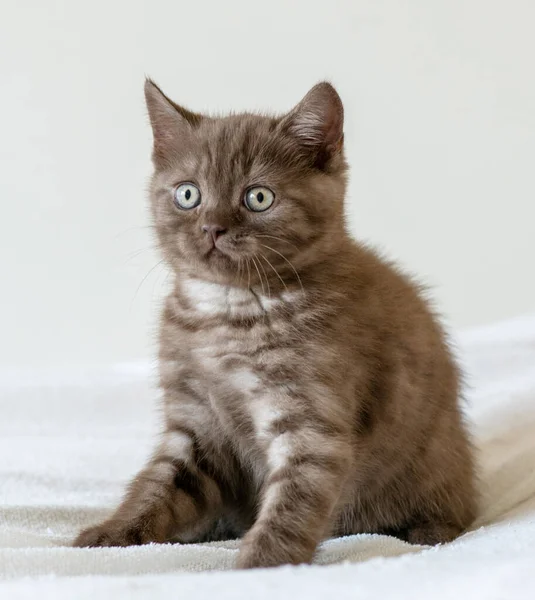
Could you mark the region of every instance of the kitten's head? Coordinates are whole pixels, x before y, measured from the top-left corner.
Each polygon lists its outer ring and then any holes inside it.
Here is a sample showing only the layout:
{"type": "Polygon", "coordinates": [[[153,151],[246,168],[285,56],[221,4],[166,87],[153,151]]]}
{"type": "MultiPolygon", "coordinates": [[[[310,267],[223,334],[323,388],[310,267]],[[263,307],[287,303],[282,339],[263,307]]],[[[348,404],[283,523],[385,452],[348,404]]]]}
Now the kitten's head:
{"type": "Polygon", "coordinates": [[[270,278],[277,278],[275,271],[284,279],[295,277],[294,270],[321,259],[326,253],[333,252],[344,234],[343,215],[346,164],[343,153],[343,106],[334,88],[328,83],[317,84],[294,109],[280,117],[240,114],[216,118],[193,113],[174,103],[151,81],[146,80],[145,94],[154,137],[153,159],[155,170],[151,187],[152,210],[159,241],[165,257],[175,270],[189,272],[214,281],[247,285],[260,277],[260,271],[270,278]]]}

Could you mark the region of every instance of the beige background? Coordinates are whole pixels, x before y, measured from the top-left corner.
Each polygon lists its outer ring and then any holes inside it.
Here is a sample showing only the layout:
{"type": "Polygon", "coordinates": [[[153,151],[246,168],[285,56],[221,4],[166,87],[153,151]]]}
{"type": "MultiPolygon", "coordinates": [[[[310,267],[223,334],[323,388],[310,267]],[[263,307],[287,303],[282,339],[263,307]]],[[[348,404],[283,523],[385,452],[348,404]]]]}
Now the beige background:
{"type": "Polygon", "coordinates": [[[173,98],[198,110],[288,109],[319,79],[328,78],[338,87],[347,108],[346,137],[352,172],[348,212],[352,232],[376,244],[432,285],[437,304],[455,328],[535,311],[535,286],[532,263],[535,256],[535,80],[533,62],[535,55],[535,3],[530,0],[404,0],[203,1],[161,0],[81,1],[2,0],[0,7],[0,203],[0,298],[0,364],[55,364],[124,361],[151,357],[158,302],[164,288],[165,272],[159,265],[143,279],[160,258],[152,251],[144,191],[149,171],[150,136],[142,96],[143,75],[151,74],[173,98]]]}

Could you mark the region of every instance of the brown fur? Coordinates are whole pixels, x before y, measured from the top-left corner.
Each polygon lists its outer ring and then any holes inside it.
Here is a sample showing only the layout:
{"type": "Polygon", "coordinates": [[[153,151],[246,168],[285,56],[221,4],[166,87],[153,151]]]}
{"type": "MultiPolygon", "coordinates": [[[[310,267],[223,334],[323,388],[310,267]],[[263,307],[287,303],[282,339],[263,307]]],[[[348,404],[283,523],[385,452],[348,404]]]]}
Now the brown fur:
{"type": "Polygon", "coordinates": [[[175,540],[190,541],[244,535],[238,562],[239,567],[258,567],[310,561],[319,542],[327,536],[366,532],[392,533],[415,543],[430,544],[450,541],[468,527],[476,514],[472,452],[459,408],[459,373],[442,331],[416,285],[376,254],[349,238],[343,220],[347,169],[343,153],[343,107],[335,90],[327,83],[316,85],[293,111],[279,118],[247,114],[211,118],[191,113],[168,99],[151,81],[146,82],[146,97],[154,135],[154,175],[151,187],[151,204],[160,247],[176,278],[162,314],[159,372],[164,393],[165,427],[160,447],[131,485],[119,509],[105,522],[79,534],[76,546],[118,546],[175,540]],[[252,185],[266,186],[275,193],[275,204],[264,212],[250,212],[244,205],[244,193],[252,185]],[[182,182],[193,182],[202,192],[200,206],[182,211],[173,202],[175,188],[182,182]],[[201,226],[216,226],[225,231],[214,242],[201,226]]]}

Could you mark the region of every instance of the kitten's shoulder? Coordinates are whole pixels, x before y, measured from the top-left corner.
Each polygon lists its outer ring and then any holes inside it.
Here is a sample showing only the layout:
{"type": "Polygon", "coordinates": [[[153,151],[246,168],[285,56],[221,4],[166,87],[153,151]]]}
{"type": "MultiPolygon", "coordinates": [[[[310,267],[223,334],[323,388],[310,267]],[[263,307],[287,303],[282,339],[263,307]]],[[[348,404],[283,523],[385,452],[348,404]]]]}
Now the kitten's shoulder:
{"type": "Polygon", "coordinates": [[[399,291],[404,290],[419,294],[424,290],[423,286],[397,263],[388,257],[379,250],[367,244],[351,239],[347,239],[344,244],[340,244],[339,251],[328,264],[324,265],[324,275],[329,278],[356,290],[390,288],[399,291]]]}
{"type": "Polygon", "coordinates": [[[362,316],[367,315],[371,318],[387,321],[392,320],[414,319],[427,321],[434,318],[429,299],[427,288],[407,272],[399,265],[371,246],[349,239],[340,246],[340,251],[330,262],[323,265],[317,275],[327,293],[339,298],[345,309],[352,312],[356,311],[362,316]]]}

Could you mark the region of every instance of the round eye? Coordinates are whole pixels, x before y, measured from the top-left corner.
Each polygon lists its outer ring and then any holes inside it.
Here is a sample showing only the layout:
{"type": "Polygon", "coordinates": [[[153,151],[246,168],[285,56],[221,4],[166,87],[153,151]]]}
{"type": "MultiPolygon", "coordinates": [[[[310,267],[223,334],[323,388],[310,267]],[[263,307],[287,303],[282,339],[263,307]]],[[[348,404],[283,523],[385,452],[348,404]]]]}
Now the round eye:
{"type": "Polygon", "coordinates": [[[200,204],[201,200],[201,194],[199,189],[192,183],[183,183],[176,188],[174,198],[175,203],[180,209],[187,210],[194,208],[200,204]]]}
{"type": "Polygon", "coordinates": [[[268,188],[260,186],[251,188],[246,192],[244,202],[246,207],[250,210],[256,212],[261,212],[270,208],[274,202],[275,196],[273,192],[268,188]]]}

